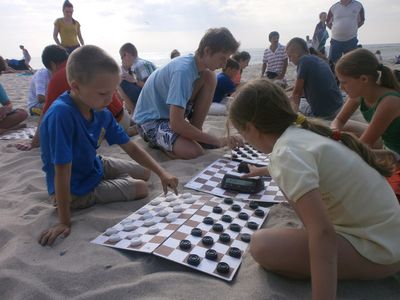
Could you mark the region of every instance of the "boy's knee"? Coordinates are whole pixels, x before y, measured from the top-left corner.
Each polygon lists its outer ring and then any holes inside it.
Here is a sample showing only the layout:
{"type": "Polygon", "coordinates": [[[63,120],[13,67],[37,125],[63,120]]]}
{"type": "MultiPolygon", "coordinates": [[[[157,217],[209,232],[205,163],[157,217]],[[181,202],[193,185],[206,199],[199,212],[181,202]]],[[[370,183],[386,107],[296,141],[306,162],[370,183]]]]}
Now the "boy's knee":
{"type": "Polygon", "coordinates": [[[144,167],[143,174],[143,179],[144,181],[148,181],[149,180],[151,175],[151,171],[149,169],[145,168],[144,167]]]}
{"type": "Polygon", "coordinates": [[[145,198],[148,194],[148,187],[146,182],[141,180],[136,182],[135,183],[135,199],[140,199],[145,198]]]}
{"type": "Polygon", "coordinates": [[[204,154],[204,150],[199,146],[200,147],[193,147],[185,149],[185,151],[179,155],[182,159],[194,159],[198,157],[203,155],[204,154]]]}
{"type": "Polygon", "coordinates": [[[26,110],[22,109],[18,109],[14,112],[18,115],[18,120],[21,122],[27,119],[28,117],[28,112],[27,114],[26,110]]]}

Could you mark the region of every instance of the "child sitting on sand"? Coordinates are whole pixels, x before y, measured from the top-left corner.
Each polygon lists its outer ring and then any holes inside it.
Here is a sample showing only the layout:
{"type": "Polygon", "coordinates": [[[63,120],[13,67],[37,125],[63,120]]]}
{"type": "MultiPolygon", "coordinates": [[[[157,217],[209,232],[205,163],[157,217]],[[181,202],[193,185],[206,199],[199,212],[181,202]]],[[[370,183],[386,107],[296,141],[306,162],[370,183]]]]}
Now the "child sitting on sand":
{"type": "Polygon", "coordinates": [[[156,70],[148,79],[140,94],[133,118],[137,125],[139,134],[150,146],[159,148],[166,152],[170,157],[188,159],[196,158],[204,153],[203,148],[220,147],[227,145],[228,141],[202,131],[203,124],[212,101],[216,85],[216,78],[214,70],[224,67],[228,58],[237,50],[239,44],[227,28],[214,28],[208,30],[201,41],[195,55],[189,55],[176,57],[163,67],[156,70]]]}
{"type": "Polygon", "coordinates": [[[343,56],[336,64],[336,74],[340,82],[342,88],[348,95],[348,99],[339,113],[333,121],[331,125],[332,129],[342,130],[354,132],[359,137],[361,141],[372,147],[383,147],[379,142],[382,138],[384,148],[392,151],[396,156],[399,161],[400,157],[400,85],[397,81],[391,69],[380,63],[373,53],[365,49],[357,49],[343,56]],[[352,115],[359,108],[361,112],[368,123],[364,123],[352,120],[349,120],[352,115]]]}
{"type": "Polygon", "coordinates": [[[225,67],[224,67],[222,72],[217,75],[217,85],[214,94],[213,102],[212,102],[208,113],[211,115],[227,115],[227,108],[229,100],[230,99],[226,96],[230,96],[236,90],[236,86],[233,80],[239,72],[240,66],[238,62],[230,58],[227,62],[225,67]]]}
{"type": "Polygon", "coordinates": [[[51,77],[51,72],[47,68],[43,68],[36,71],[31,80],[28,95],[27,107],[31,115],[35,115],[39,116],[42,114],[42,110],[45,100],[47,88],[49,82],[51,77]]]}
{"type": "MultiPolygon", "coordinates": [[[[6,92],[0,83],[0,102],[2,106],[0,109],[0,135],[10,130],[15,129],[27,126],[24,124],[19,124],[24,121],[28,116],[27,112],[23,109],[13,109],[12,105],[10,101],[6,92]]],[[[3,58],[0,55],[0,74],[6,70],[6,64],[3,58]]]]}
{"type": "Polygon", "coordinates": [[[236,86],[238,86],[241,82],[241,76],[243,71],[248,65],[251,58],[250,54],[246,51],[242,51],[234,54],[231,58],[235,60],[239,63],[240,69],[240,71],[238,72],[233,80],[236,86]]]}
{"type": "Polygon", "coordinates": [[[253,258],[266,269],[291,278],[311,278],[313,299],[335,299],[337,279],[377,279],[386,277],[400,271],[400,207],[393,192],[384,177],[391,173],[392,162],[376,160],[374,152],[349,133],[334,131],[323,125],[294,112],[284,91],[272,83],[262,80],[255,80],[245,85],[236,94],[229,111],[229,120],[248,142],[263,153],[271,153],[270,162],[268,168],[269,174],[277,183],[303,222],[304,228],[285,228],[261,229],[253,235],[250,248],[253,258]]]}
{"type": "Polygon", "coordinates": [[[148,190],[146,182],[149,178],[151,170],[159,176],[165,193],[168,187],[173,189],[177,194],[178,179],[167,172],[143,150],[133,142],[116,122],[109,110],[104,109],[112,100],[112,96],[120,81],[119,68],[116,62],[102,50],[95,46],[83,46],[73,52],[67,62],[67,76],[71,91],[63,94],[55,101],[44,116],[40,129],[40,138],[43,161],[49,195],[53,198],[58,210],[59,223],[40,234],[39,243],[43,245],[51,245],[58,236],[66,236],[70,233],[71,225],[70,208],[85,208],[98,203],[107,203],[115,201],[129,201],[146,197],[148,190]],[[105,138],[110,145],[117,144],[133,159],[141,165],[128,161],[97,156],[96,150],[105,138]]]}

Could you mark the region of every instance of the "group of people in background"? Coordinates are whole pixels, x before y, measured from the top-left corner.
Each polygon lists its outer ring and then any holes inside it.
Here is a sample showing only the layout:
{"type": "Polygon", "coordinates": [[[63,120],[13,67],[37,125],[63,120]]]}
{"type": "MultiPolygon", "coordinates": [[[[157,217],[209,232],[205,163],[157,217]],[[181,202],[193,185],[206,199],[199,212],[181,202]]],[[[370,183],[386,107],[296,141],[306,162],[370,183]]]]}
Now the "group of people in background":
{"type": "MultiPolygon", "coordinates": [[[[138,199],[148,195],[147,181],[151,171],[159,175],[165,193],[169,187],[177,193],[178,179],[160,166],[148,153],[129,138],[129,128],[136,131],[150,147],[161,150],[171,158],[192,159],[201,156],[206,149],[243,145],[244,139],[258,149],[271,155],[269,168],[250,167],[248,176],[269,175],[276,181],[304,223],[306,229],[260,229],[251,241],[251,253],[256,261],[266,269],[290,277],[311,278],[314,299],[335,299],[337,279],[370,279],[383,278],[400,271],[400,207],[395,194],[385,177],[390,177],[396,169],[400,156],[400,87],[391,69],[384,65],[375,54],[365,49],[357,49],[357,31],[366,18],[360,1],[340,0],[326,13],[321,13],[312,40],[294,37],[284,46],[279,43],[279,33],[273,30],[268,37],[270,43],[264,54],[260,79],[243,84],[240,76],[251,60],[249,52],[238,51],[240,44],[226,27],[208,29],[193,55],[181,55],[177,49],[171,52],[171,61],[159,68],[149,61],[139,57],[137,48],[131,43],[124,43],[119,50],[121,66],[98,46],[84,46],[79,23],[72,18],[73,6],[68,0],[63,5],[64,18],[56,19],[53,35],[57,45],[49,45],[43,50],[42,59],[45,68],[36,72],[31,81],[28,112],[40,114],[39,127],[31,144],[17,144],[22,151],[40,146],[49,195],[58,209],[58,222],[40,234],[39,244],[51,245],[57,237],[69,235],[71,228],[70,208],[85,208],[95,204],[138,199]],[[202,130],[208,113],[228,116],[228,122],[240,134],[218,137],[202,130]],[[110,145],[117,144],[137,163],[97,155],[96,151],[104,138],[110,145]],[[282,89],[289,60],[297,66],[297,74],[293,89],[286,91],[282,89]],[[367,124],[348,120],[357,109],[361,111],[367,124]],[[325,43],[329,36],[326,27],[332,30],[329,57],[325,57],[325,43]],[[338,83],[347,97],[345,102],[338,83]],[[216,75],[217,68],[223,71],[216,75]]],[[[0,90],[1,102],[4,106],[0,111],[0,125],[15,126],[28,116],[25,111],[13,110],[5,94],[0,90]]],[[[0,67],[6,69],[5,62],[0,67]]]]}

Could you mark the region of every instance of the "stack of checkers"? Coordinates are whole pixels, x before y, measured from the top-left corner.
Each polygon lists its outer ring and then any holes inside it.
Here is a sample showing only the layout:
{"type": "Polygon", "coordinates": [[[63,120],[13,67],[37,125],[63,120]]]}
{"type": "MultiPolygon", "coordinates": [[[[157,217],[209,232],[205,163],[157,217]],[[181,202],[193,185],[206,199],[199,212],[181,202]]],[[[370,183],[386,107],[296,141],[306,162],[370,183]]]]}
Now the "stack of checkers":
{"type": "Polygon", "coordinates": [[[269,155],[263,153],[255,149],[250,145],[246,144],[242,147],[237,147],[231,150],[231,154],[225,154],[224,157],[227,158],[234,160],[234,161],[243,162],[249,163],[258,166],[267,166],[269,162],[269,155]]]}
{"type": "Polygon", "coordinates": [[[224,199],[205,195],[193,195],[188,192],[179,196],[169,194],[165,197],[160,195],[146,205],[100,235],[91,242],[93,243],[111,247],[154,254],[231,282],[241,263],[243,255],[247,249],[252,235],[263,224],[270,209],[261,207],[255,202],[245,202],[228,198],[224,199]]]}
{"type": "Polygon", "coordinates": [[[108,229],[102,234],[91,242],[94,243],[117,248],[142,252],[151,253],[169,236],[198,210],[207,201],[213,197],[205,195],[193,195],[190,193],[186,193],[176,196],[169,192],[165,197],[162,195],[157,197],[140,209],[133,213],[116,225],[108,229]]]}
{"type": "Polygon", "coordinates": [[[248,247],[253,233],[262,226],[270,209],[258,206],[257,202],[245,202],[228,198],[223,199],[214,198],[205,204],[188,220],[181,226],[159,247],[154,252],[154,254],[220,278],[231,281],[236,273],[242,261],[242,258],[248,247]]]}

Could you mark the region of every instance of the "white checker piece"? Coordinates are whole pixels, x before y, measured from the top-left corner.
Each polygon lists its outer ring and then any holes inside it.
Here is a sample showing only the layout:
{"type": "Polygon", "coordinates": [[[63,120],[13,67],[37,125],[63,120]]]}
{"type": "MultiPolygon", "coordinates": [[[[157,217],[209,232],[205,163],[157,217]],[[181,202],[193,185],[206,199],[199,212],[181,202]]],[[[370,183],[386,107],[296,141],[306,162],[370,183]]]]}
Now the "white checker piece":
{"type": "Polygon", "coordinates": [[[185,187],[214,195],[220,197],[226,197],[239,198],[245,200],[252,200],[262,202],[269,202],[280,203],[286,200],[276,183],[271,179],[264,181],[265,189],[256,194],[248,194],[225,190],[220,187],[223,178],[225,174],[240,175],[237,170],[239,162],[227,160],[228,159],[219,159],[207,167],[188,182],[185,187]]]}

